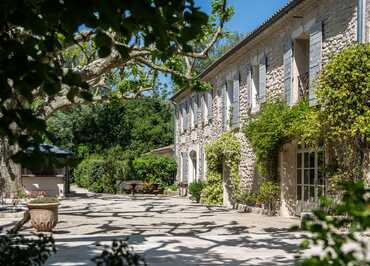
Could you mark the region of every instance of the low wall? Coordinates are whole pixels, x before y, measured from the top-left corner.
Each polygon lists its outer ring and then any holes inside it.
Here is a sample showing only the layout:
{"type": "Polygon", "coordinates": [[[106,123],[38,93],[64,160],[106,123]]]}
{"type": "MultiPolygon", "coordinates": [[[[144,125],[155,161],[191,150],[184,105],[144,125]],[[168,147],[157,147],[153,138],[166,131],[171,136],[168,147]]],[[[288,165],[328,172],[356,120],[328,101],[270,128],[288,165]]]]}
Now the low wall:
{"type": "Polygon", "coordinates": [[[65,196],[64,187],[64,177],[62,176],[52,176],[54,177],[46,176],[22,176],[22,182],[25,192],[28,193],[36,191],[46,191],[48,194],[48,196],[54,196],[63,197],[65,196]]]}

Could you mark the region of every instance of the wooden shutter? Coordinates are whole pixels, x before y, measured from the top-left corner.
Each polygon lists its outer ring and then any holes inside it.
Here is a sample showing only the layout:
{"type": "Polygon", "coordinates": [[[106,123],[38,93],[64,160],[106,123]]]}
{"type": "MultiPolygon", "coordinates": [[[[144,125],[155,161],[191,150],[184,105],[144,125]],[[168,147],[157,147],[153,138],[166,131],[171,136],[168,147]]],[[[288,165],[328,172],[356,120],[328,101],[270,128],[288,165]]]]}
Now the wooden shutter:
{"type": "Polygon", "coordinates": [[[292,80],[292,64],[293,54],[292,43],[290,39],[285,45],[284,48],[284,55],[283,59],[284,63],[284,93],[285,99],[288,105],[291,106],[292,104],[292,89],[293,85],[292,80]]]}
{"type": "Polygon", "coordinates": [[[260,58],[259,69],[259,99],[262,103],[263,102],[266,100],[266,74],[267,68],[266,66],[267,58],[265,55],[260,58]]]}
{"type": "Polygon", "coordinates": [[[197,97],[198,112],[197,117],[198,115],[198,126],[201,126],[202,122],[204,121],[203,116],[203,111],[204,107],[202,97],[203,99],[203,93],[199,93],[198,92],[197,97]]]}
{"type": "Polygon", "coordinates": [[[204,148],[200,147],[199,154],[199,179],[201,179],[202,180],[204,176],[204,154],[203,149],[204,148]]]}
{"type": "Polygon", "coordinates": [[[197,98],[197,94],[194,94],[192,97],[192,108],[194,119],[194,127],[197,127],[198,125],[198,107],[197,98]]]}
{"type": "Polygon", "coordinates": [[[309,43],[310,41],[309,48],[309,103],[314,106],[316,103],[315,86],[315,82],[318,76],[321,69],[322,61],[322,22],[317,22],[312,28],[310,34],[309,43]]]}
{"type": "Polygon", "coordinates": [[[239,101],[240,95],[240,79],[239,72],[236,72],[234,75],[233,88],[233,103],[232,124],[232,128],[237,128],[239,127],[240,113],[240,99],[239,101]]]}
{"type": "Polygon", "coordinates": [[[221,110],[222,108],[222,129],[224,132],[227,128],[227,108],[226,104],[227,90],[227,83],[228,82],[224,81],[221,88],[221,93],[222,105],[221,110]]]}
{"type": "Polygon", "coordinates": [[[246,67],[246,79],[247,93],[248,93],[247,97],[249,106],[253,105],[252,104],[252,67],[249,63],[246,67]]]}
{"type": "Polygon", "coordinates": [[[211,121],[213,116],[213,88],[211,89],[207,92],[207,101],[208,117],[208,121],[211,121]]]}
{"type": "Polygon", "coordinates": [[[186,100],[184,103],[183,115],[184,121],[184,130],[185,132],[188,128],[188,103],[186,100]]]}
{"type": "Polygon", "coordinates": [[[188,157],[187,153],[183,152],[185,153],[182,153],[183,164],[181,165],[183,165],[183,169],[182,174],[183,172],[182,181],[182,182],[187,183],[188,179],[188,157]]]}

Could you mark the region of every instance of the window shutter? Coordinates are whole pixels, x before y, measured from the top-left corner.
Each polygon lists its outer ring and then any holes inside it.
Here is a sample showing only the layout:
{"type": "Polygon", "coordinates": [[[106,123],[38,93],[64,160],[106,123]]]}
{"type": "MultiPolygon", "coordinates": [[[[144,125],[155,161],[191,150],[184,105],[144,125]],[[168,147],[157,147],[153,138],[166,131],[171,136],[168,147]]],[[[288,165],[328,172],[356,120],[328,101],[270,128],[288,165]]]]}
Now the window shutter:
{"type": "Polygon", "coordinates": [[[187,101],[185,101],[184,106],[183,112],[184,124],[184,130],[185,132],[188,128],[188,105],[187,101]]]}
{"type": "Polygon", "coordinates": [[[199,154],[199,179],[202,180],[204,176],[204,154],[203,149],[204,148],[200,147],[199,154]]]}
{"type": "Polygon", "coordinates": [[[246,67],[246,74],[247,72],[246,80],[248,95],[248,103],[250,107],[252,104],[252,94],[253,96],[252,89],[252,67],[249,63],[246,67]]]}
{"type": "Polygon", "coordinates": [[[228,82],[224,81],[222,86],[221,88],[222,106],[222,129],[224,132],[227,128],[227,111],[226,100],[227,94],[226,96],[227,90],[227,83],[228,82]]]}
{"type": "Polygon", "coordinates": [[[284,47],[284,59],[283,57],[284,65],[284,89],[285,99],[288,105],[291,106],[292,104],[292,62],[293,54],[292,43],[289,39],[289,41],[284,47]]]}
{"type": "Polygon", "coordinates": [[[321,69],[322,59],[322,21],[314,25],[311,30],[310,35],[309,60],[309,102],[312,106],[316,104],[315,86],[315,82],[321,69]]]}
{"type": "Polygon", "coordinates": [[[263,102],[266,100],[266,64],[267,58],[265,55],[261,57],[259,67],[259,99],[262,103],[263,102]]]}
{"type": "Polygon", "coordinates": [[[204,122],[203,115],[203,111],[204,105],[203,107],[203,102],[202,97],[203,99],[203,94],[198,92],[196,100],[197,99],[198,112],[197,116],[198,118],[197,122],[198,120],[198,126],[201,126],[202,122],[203,120],[204,122]]]}
{"type": "Polygon", "coordinates": [[[192,96],[192,108],[194,119],[194,127],[197,127],[198,123],[198,109],[197,98],[197,94],[196,94],[192,96]]]}
{"type": "Polygon", "coordinates": [[[211,121],[213,116],[213,89],[210,89],[207,93],[207,101],[208,117],[208,121],[211,121]]]}
{"type": "Polygon", "coordinates": [[[182,153],[183,163],[183,173],[182,182],[187,183],[188,179],[188,158],[187,153],[183,152],[185,153],[182,153]]]}
{"type": "Polygon", "coordinates": [[[239,78],[240,80],[239,73],[240,72],[236,72],[234,75],[233,90],[233,103],[232,122],[232,128],[237,128],[239,127],[240,113],[240,102],[239,98],[240,94],[240,83],[239,78]]]}

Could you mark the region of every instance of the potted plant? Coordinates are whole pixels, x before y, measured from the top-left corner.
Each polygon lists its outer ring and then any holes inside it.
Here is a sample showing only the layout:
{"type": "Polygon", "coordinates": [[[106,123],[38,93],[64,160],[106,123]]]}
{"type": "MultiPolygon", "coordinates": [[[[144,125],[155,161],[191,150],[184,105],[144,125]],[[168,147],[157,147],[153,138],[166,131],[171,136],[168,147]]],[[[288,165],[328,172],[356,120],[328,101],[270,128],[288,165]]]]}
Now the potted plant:
{"type": "Polygon", "coordinates": [[[50,232],[56,225],[58,221],[58,210],[59,202],[56,197],[41,197],[36,199],[29,201],[27,205],[29,209],[32,227],[38,231],[45,232],[50,232]]]}

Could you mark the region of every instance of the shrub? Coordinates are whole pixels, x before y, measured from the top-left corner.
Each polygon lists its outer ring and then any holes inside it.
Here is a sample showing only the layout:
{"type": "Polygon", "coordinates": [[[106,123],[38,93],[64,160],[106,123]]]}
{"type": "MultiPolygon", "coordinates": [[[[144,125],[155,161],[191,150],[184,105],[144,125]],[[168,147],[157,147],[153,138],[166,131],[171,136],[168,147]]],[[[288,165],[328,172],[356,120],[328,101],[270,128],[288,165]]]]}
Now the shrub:
{"type": "Polygon", "coordinates": [[[73,172],[74,180],[78,186],[85,188],[87,188],[91,186],[97,180],[101,178],[104,173],[104,160],[101,159],[97,157],[89,157],[85,159],[81,161],[81,162],[73,172]]]}
{"type": "Polygon", "coordinates": [[[370,74],[370,44],[356,44],[335,55],[324,68],[318,80],[316,88],[318,102],[321,108],[319,114],[320,123],[325,140],[327,145],[334,151],[337,166],[342,174],[340,179],[349,180],[358,180],[362,178],[364,166],[366,167],[365,153],[368,148],[368,144],[370,141],[370,74]]]}
{"type": "Polygon", "coordinates": [[[237,200],[238,203],[250,206],[254,206],[256,204],[257,200],[257,194],[253,192],[248,191],[244,191],[239,194],[237,200]]]}
{"type": "Polygon", "coordinates": [[[223,192],[222,177],[224,166],[229,172],[228,178],[229,178],[227,183],[232,203],[235,203],[236,197],[239,193],[240,182],[240,178],[238,174],[238,166],[240,159],[240,141],[235,136],[233,132],[226,132],[217,139],[206,145],[206,154],[208,169],[208,176],[204,191],[204,195],[202,195],[202,200],[205,204],[214,205],[214,204],[219,205],[223,203],[223,192]]]}
{"type": "Polygon", "coordinates": [[[294,139],[304,142],[314,142],[319,134],[315,118],[316,111],[310,108],[306,101],[302,101],[290,108],[285,102],[277,101],[271,101],[265,103],[259,113],[247,123],[244,129],[244,133],[250,142],[256,155],[257,165],[257,169],[260,174],[267,178],[272,178],[277,176],[276,172],[278,159],[278,154],[282,145],[294,139]]]}
{"type": "Polygon", "coordinates": [[[299,265],[305,266],[316,265],[354,265],[362,266],[369,265],[368,256],[368,248],[369,244],[367,236],[360,234],[370,229],[370,189],[365,187],[363,182],[345,182],[341,187],[344,191],[343,197],[339,202],[328,198],[321,199],[321,207],[313,211],[313,216],[307,218],[303,220],[302,228],[309,231],[311,234],[305,236],[306,239],[301,243],[301,248],[304,249],[315,247],[319,244],[322,251],[318,255],[314,255],[307,257],[305,255],[299,265]],[[348,248],[349,245],[355,248],[348,248]]]}
{"type": "Polygon", "coordinates": [[[203,181],[199,180],[198,182],[198,180],[191,183],[190,184],[188,189],[190,194],[191,194],[191,198],[197,202],[198,203],[200,202],[202,190],[204,189],[205,185],[205,183],[203,181]]]}
{"type": "Polygon", "coordinates": [[[133,175],[136,179],[149,182],[158,185],[163,188],[168,185],[173,183],[175,174],[176,174],[177,168],[175,159],[167,156],[159,156],[149,154],[151,155],[144,155],[134,160],[132,165],[133,167],[133,175]]]}
{"type": "Polygon", "coordinates": [[[118,180],[124,179],[126,171],[127,165],[127,161],[113,160],[112,158],[104,159],[96,156],[92,156],[83,160],[76,168],[73,173],[76,184],[89,190],[94,192],[101,193],[105,192],[108,193],[117,193],[117,187],[116,185],[118,180]]]}
{"type": "Polygon", "coordinates": [[[270,214],[274,214],[276,211],[280,197],[280,185],[272,181],[264,181],[260,186],[257,198],[257,200],[264,204],[267,208],[270,214]]]}
{"type": "Polygon", "coordinates": [[[210,172],[207,177],[207,181],[205,186],[203,190],[202,191],[201,198],[201,202],[208,205],[222,205],[223,203],[223,191],[222,178],[221,174],[214,172],[210,172]]]}
{"type": "Polygon", "coordinates": [[[50,255],[56,252],[55,245],[53,237],[41,234],[36,235],[31,238],[26,238],[21,235],[8,233],[0,236],[0,265],[7,266],[14,266],[43,265],[46,261],[50,255]]]}
{"type": "Polygon", "coordinates": [[[114,240],[111,246],[104,246],[104,250],[101,254],[96,256],[93,260],[97,266],[111,266],[115,265],[120,266],[143,266],[147,265],[143,257],[140,255],[134,252],[133,248],[129,247],[128,243],[126,241],[118,240],[114,240]]]}

